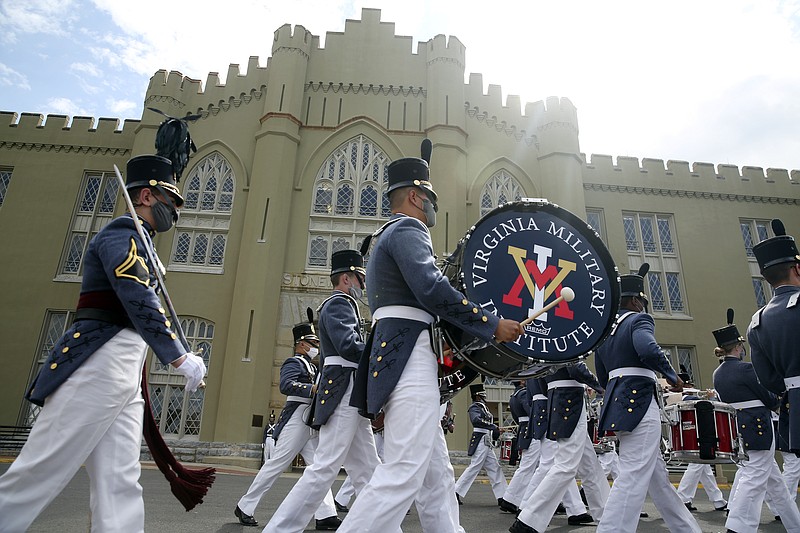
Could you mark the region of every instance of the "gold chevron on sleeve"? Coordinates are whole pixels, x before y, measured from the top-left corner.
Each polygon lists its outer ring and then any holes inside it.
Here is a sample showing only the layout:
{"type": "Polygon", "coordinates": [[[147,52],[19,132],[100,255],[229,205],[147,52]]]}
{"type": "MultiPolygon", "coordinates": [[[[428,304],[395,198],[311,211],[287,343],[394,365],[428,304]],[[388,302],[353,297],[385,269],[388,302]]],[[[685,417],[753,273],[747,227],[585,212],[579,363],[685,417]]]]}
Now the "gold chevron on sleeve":
{"type": "Polygon", "coordinates": [[[114,271],[117,278],[129,278],[149,288],[150,283],[149,270],[143,258],[139,256],[137,246],[134,238],[132,237],[129,251],[127,257],[120,265],[116,267],[114,271]]]}

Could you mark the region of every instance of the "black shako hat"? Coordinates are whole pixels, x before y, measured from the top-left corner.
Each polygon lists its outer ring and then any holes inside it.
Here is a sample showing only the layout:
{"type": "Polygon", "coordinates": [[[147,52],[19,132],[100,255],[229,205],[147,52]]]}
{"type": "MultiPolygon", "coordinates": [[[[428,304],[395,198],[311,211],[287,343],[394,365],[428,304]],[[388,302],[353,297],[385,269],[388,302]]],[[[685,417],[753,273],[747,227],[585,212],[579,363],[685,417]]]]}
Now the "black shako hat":
{"type": "Polygon", "coordinates": [[[292,332],[293,330],[294,343],[296,344],[301,341],[308,341],[312,340],[318,343],[319,339],[315,331],[313,324],[309,322],[304,322],[294,326],[292,332]]]}
{"type": "Polygon", "coordinates": [[[639,297],[647,300],[647,296],[644,292],[644,277],[648,272],[650,267],[649,263],[643,263],[636,274],[620,275],[621,291],[620,297],[632,296],[639,297]]]}
{"type": "Polygon", "coordinates": [[[775,236],[760,242],[753,247],[753,252],[759,265],[761,272],[770,267],[778,264],[790,262],[800,262],[800,256],[794,238],[786,233],[783,223],[778,219],[773,219],[771,225],[775,236]]]}
{"type": "Polygon", "coordinates": [[[181,207],[184,201],[174,177],[172,162],[167,158],[156,155],[139,155],[128,160],[126,174],[126,189],[130,190],[142,187],[154,187],[162,189],[174,197],[176,206],[181,207]]]}
{"type": "Polygon", "coordinates": [[[733,324],[734,312],[733,308],[727,308],[727,325],[721,328],[712,331],[718,347],[723,348],[730,345],[746,341],[740,334],[735,324],[733,324]]]}
{"type": "Polygon", "coordinates": [[[429,166],[432,149],[432,145],[430,139],[423,139],[421,147],[421,158],[411,157],[402,158],[394,161],[387,167],[388,179],[388,183],[387,194],[398,188],[413,186],[419,187],[429,193],[429,199],[436,205],[438,197],[430,182],[430,175],[429,166]]]}
{"type": "Polygon", "coordinates": [[[353,272],[365,275],[365,269],[363,265],[363,256],[358,250],[341,250],[333,253],[331,257],[331,275],[344,272],[353,272]]]}
{"type": "Polygon", "coordinates": [[[471,396],[480,395],[486,396],[486,393],[483,384],[473,384],[475,385],[470,385],[470,392],[471,396]]]}

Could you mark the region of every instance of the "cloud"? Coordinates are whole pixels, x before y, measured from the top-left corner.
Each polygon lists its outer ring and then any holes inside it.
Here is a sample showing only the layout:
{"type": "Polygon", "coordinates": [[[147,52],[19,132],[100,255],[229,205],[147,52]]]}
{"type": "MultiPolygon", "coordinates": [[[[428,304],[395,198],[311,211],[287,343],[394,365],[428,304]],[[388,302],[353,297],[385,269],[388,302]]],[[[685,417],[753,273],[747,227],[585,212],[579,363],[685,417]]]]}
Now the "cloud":
{"type": "Polygon", "coordinates": [[[11,34],[12,42],[16,39],[16,33],[42,33],[62,36],[68,34],[70,24],[76,20],[79,9],[73,0],[4,0],[0,5],[0,29],[11,34]]]}
{"type": "Polygon", "coordinates": [[[91,63],[84,62],[80,63],[77,62],[70,65],[70,69],[73,74],[79,73],[82,74],[87,74],[93,77],[101,77],[102,73],[100,69],[95,65],[91,63]]]}
{"type": "Polygon", "coordinates": [[[139,103],[124,99],[118,100],[111,98],[107,100],[107,106],[115,116],[125,116],[136,109],[140,105],[139,103]]]}
{"type": "Polygon", "coordinates": [[[31,87],[27,77],[23,74],[0,62],[0,86],[10,86],[16,89],[22,89],[20,90],[30,91],[31,87]]]}
{"type": "Polygon", "coordinates": [[[49,99],[46,103],[48,113],[52,112],[58,114],[64,114],[70,116],[91,116],[91,112],[69,98],[63,97],[57,97],[49,99]]]}

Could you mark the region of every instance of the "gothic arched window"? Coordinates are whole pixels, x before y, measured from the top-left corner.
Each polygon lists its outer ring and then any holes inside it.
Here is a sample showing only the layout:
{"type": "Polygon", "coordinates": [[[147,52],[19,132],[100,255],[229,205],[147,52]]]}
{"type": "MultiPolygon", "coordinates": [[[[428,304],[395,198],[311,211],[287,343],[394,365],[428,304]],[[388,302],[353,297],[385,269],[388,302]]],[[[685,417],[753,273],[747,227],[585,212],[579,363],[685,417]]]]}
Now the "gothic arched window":
{"type": "Polygon", "coordinates": [[[359,247],[365,236],[375,231],[390,215],[388,200],[385,193],[388,177],[386,169],[391,161],[377,145],[364,135],[359,135],[338,146],[319,168],[314,184],[312,200],[307,259],[307,266],[314,270],[326,270],[329,265],[329,254],[339,250],[359,247]]]}
{"type": "Polygon", "coordinates": [[[176,229],[170,261],[170,269],[184,271],[215,273],[222,273],[224,264],[224,256],[235,193],[235,178],[231,164],[218,152],[213,152],[196,163],[185,180],[184,193],[185,201],[176,229]]]}
{"type": "Polygon", "coordinates": [[[505,170],[500,170],[491,176],[482,189],[480,197],[480,214],[483,216],[493,209],[505,203],[519,200],[526,195],[520,183],[505,170]]]}

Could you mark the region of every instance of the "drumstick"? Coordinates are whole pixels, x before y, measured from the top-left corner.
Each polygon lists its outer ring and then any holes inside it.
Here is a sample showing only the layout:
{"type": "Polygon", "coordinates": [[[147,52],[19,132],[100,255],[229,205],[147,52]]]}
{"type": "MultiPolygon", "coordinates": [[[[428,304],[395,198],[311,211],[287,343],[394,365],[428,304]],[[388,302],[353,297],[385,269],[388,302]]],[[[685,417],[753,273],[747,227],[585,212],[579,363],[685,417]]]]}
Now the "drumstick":
{"type": "Polygon", "coordinates": [[[536,312],[531,316],[521,322],[520,325],[524,327],[544,313],[548,311],[563,301],[569,302],[573,300],[575,296],[574,291],[568,287],[563,287],[561,291],[560,296],[544,307],[536,312]]]}

